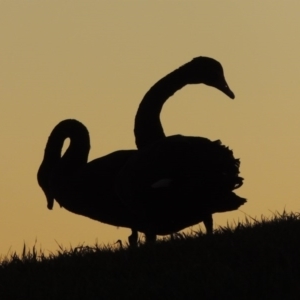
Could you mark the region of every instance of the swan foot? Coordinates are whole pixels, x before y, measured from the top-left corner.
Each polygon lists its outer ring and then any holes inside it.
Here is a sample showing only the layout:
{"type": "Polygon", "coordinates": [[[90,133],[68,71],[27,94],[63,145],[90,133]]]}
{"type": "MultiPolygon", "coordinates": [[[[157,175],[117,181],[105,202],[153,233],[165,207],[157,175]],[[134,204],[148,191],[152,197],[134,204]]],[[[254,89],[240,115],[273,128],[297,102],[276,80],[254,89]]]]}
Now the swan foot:
{"type": "Polygon", "coordinates": [[[131,247],[135,247],[137,246],[138,236],[138,232],[136,230],[132,229],[132,233],[128,238],[130,248],[131,247]]]}
{"type": "Polygon", "coordinates": [[[207,235],[211,235],[213,232],[213,220],[212,215],[207,215],[203,220],[203,222],[205,226],[207,235]]]}

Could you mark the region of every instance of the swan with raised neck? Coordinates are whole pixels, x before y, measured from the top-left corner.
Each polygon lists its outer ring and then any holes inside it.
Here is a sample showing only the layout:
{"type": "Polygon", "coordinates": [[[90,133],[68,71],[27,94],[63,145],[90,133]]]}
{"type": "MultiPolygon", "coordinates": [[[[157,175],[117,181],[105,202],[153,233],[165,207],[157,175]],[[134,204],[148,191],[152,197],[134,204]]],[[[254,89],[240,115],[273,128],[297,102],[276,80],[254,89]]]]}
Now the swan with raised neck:
{"type": "Polygon", "coordinates": [[[217,88],[233,100],[235,95],[230,89],[225,79],[223,69],[220,63],[212,58],[204,57],[198,57],[160,79],[146,94],[140,104],[136,115],[134,131],[136,140],[136,144],[139,150],[138,154],[129,161],[120,174],[117,184],[118,193],[125,203],[133,203],[132,208],[144,207],[144,219],[148,220],[144,225],[144,229],[153,234],[164,234],[171,233],[203,221],[209,234],[213,229],[212,213],[234,210],[245,203],[246,199],[240,197],[231,191],[243,185],[243,178],[239,176],[240,159],[235,159],[231,150],[222,145],[220,141],[211,141],[205,138],[197,137],[174,136],[166,137],[163,130],[160,119],[160,113],[164,103],[177,91],[187,84],[197,84],[202,83],[217,88]],[[156,222],[151,220],[151,215],[155,215],[157,211],[162,211],[160,219],[156,217],[156,222]],[[182,210],[177,208],[188,205],[187,209],[182,210]],[[196,205],[200,207],[199,211],[195,212],[196,205]],[[170,216],[174,217],[169,220],[164,220],[170,216]],[[137,200],[142,198],[144,202],[137,200]]]}
{"type": "Polygon", "coordinates": [[[236,97],[230,89],[225,79],[222,65],[214,59],[207,57],[197,57],[168,74],[154,84],[144,96],[138,108],[135,119],[134,130],[135,137],[137,148],[139,149],[165,137],[164,131],[160,119],[160,113],[165,102],[175,93],[186,85],[189,84],[203,84],[217,88],[233,100],[236,97]]]}

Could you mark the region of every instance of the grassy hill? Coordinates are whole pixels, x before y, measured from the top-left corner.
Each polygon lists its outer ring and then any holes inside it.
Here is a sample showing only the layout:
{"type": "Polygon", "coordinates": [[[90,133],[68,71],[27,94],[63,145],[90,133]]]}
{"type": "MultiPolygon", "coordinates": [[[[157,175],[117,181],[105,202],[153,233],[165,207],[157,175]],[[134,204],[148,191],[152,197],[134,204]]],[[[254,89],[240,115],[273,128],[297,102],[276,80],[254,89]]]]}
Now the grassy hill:
{"type": "Polygon", "coordinates": [[[44,299],[191,299],[300,299],[300,215],[295,213],[273,215],[271,219],[254,220],[239,224],[234,228],[227,227],[216,230],[213,236],[206,236],[200,232],[189,235],[179,235],[173,240],[163,240],[151,245],[142,245],[136,249],[119,248],[79,247],[69,250],[60,249],[57,254],[47,257],[33,249],[28,252],[24,246],[23,256],[14,254],[0,263],[0,299],[44,299]]]}

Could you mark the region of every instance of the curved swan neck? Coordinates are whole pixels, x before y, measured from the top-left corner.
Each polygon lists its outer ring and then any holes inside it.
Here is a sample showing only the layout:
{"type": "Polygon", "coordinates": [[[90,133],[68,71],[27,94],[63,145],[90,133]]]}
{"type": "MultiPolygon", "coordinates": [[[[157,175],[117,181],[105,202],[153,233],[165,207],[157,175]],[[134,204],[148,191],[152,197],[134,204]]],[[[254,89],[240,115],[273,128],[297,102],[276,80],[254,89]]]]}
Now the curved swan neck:
{"type": "Polygon", "coordinates": [[[134,134],[135,134],[137,148],[139,149],[157,140],[165,137],[165,135],[161,123],[160,118],[160,114],[163,106],[167,99],[173,95],[177,91],[184,87],[188,83],[187,78],[184,74],[183,69],[184,65],[164,77],[151,87],[149,91],[145,95],[140,104],[135,118],[134,134]]]}
{"type": "Polygon", "coordinates": [[[88,156],[90,148],[90,143],[89,134],[85,126],[81,123],[75,120],[64,120],[57,125],[53,130],[50,136],[49,136],[45,151],[45,156],[50,160],[61,160],[59,159],[68,160],[75,160],[77,164],[81,162],[86,163],[88,156]],[[61,153],[64,141],[68,138],[70,139],[70,144],[68,148],[62,156],[61,153]]]}
{"type": "Polygon", "coordinates": [[[191,61],[183,65],[160,80],[147,92],[141,102],[136,115],[134,131],[136,140],[136,144],[138,148],[144,147],[160,139],[165,137],[165,135],[160,120],[160,113],[163,105],[167,99],[184,86],[188,84],[198,84],[203,83],[218,89],[234,100],[234,94],[230,89],[225,79],[222,65],[214,59],[200,56],[195,58],[191,61]]]}
{"type": "Polygon", "coordinates": [[[70,172],[87,163],[90,146],[89,134],[85,126],[76,120],[64,120],[55,127],[51,133],[48,139],[44,153],[44,157],[38,172],[38,180],[41,185],[46,186],[54,172],[58,169],[63,169],[66,171],[70,172]],[[70,138],[70,145],[63,155],[61,153],[65,139],[70,138]]]}

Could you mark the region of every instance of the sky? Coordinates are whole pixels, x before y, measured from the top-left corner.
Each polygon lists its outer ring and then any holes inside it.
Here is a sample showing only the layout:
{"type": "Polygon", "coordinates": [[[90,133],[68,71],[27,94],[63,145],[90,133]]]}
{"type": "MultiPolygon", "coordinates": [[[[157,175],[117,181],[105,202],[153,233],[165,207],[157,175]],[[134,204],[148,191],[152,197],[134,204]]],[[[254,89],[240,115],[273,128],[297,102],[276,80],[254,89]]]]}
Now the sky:
{"type": "MultiPolygon", "coordinates": [[[[125,243],[131,230],[108,225],[68,212],[55,203],[53,211],[47,210],[45,197],[37,182],[36,176],[49,134],[56,124],[64,119],[73,118],[85,124],[89,131],[91,140],[90,160],[120,149],[135,149],[133,130],[134,115],[143,96],[157,80],[197,56],[207,56],[217,59],[223,65],[226,80],[236,96],[233,101],[219,91],[204,85],[186,86],[167,101],[163,108],[161,119],[166,135],[179,134],[208,137],[212,140],[220,139],[233,150],[235,156],[241,159],[241,176],[245,178],[243,186],[236,193],[249,201],[237,211],[213,215],[215,228],[244,220],[246,216],[259,219],[262,215],[268,217],[276,212],[289,211],[298,212],[300,208],[300,185],[298,181],[300,165],[299,113],[300,41],[300,1],[149,1],[49,1],[4,1],[0,1],[0,123],[1,148],[0,163],[0,257],[21,251],[24,244],[29,248],[34,246],[46,253],[55,253],[60,245],[67,248],[71,246],[115,243],[119,238],[125,243]]],[[[200,226],[196,225],[185,231],[198,230],[200,226]]]]}

